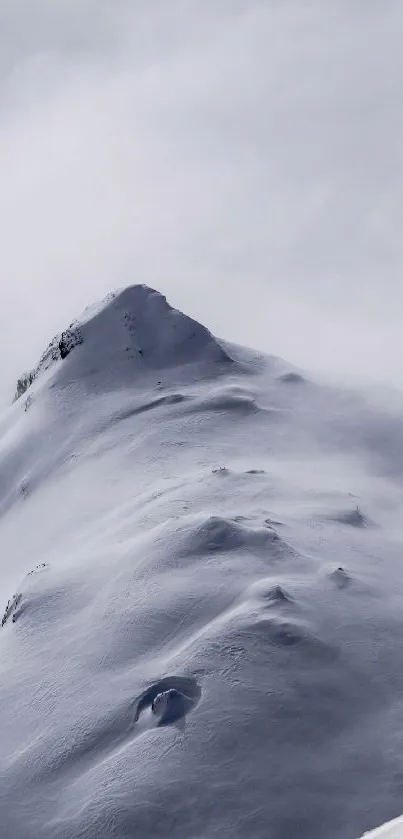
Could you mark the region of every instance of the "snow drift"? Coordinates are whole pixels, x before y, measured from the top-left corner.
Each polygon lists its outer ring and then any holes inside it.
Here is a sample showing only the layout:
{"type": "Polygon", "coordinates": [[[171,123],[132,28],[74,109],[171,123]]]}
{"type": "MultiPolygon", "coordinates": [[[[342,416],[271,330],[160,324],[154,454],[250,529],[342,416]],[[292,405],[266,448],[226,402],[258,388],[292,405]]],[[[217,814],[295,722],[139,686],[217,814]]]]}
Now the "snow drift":
{"type": "Polygon", "coordinates": [[[353,839],[399,813],[403,758],[401,726],[403,601],[401,509],[403,425],[399,411],[366,395],[333,389],[313,382],[281,361],[220,342],[203,327],[170,307],[161,294],[137,285],[91,309],[52,342],[36,367],[20,381],[16,401],[0,420],[0,557],[4,610],[0,639],[0,815],[3,834],[11,839],[126,839],[138,837],[289,839],[353,839]]]}

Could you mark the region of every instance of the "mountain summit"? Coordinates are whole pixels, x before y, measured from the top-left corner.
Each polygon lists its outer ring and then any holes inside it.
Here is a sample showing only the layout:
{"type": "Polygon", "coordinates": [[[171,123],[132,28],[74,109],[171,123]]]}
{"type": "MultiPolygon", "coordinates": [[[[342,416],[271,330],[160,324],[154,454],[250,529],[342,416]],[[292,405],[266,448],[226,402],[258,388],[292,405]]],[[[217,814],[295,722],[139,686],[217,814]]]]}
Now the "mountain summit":
{"type": "Polygon", "coordinates": [[[22,395],[41,373],[68,358],[68,377],[78,379],[89,376],[104,377],[105,382],[125,382],[150,370],[181,367],[196,362],[208,365],[217,362],[229,362],[230,358],[216,338],[201,324],[170,306],[165,297],[159,292],[144,285],[133,285],[120,292],[109,295],[101,304],[88,308],[80,319],[52,340],[35,368],[20,378],[17,385],[16,398],[22,395]]]}

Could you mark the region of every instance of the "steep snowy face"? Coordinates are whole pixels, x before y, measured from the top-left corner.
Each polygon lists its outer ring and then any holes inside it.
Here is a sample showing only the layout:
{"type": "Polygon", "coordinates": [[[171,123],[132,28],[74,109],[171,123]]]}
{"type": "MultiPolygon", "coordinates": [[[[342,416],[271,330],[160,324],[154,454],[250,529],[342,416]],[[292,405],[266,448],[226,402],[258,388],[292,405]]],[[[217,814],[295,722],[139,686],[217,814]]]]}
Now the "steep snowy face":
{"type": "Polygon", "coordinates": [[[95,387],[118,387],[145,375],[151,370],[183,367],[197,362],[207,368],[209,364],[230,361],[228,354],[205,327],[170,306],[162,294],[144,285],[136,285],[108,297],[102,304],[88,308],[82,317],[54,339],[44,353],[36,368],[23,376],[17,385],[16,398],[22,395],[40,374],[55,367],[61,361],[67,362],[55,373],[61,382],[87,379],[87,385],[95,387]]]}
{"type": "Polygon", "coordinates": [[[400,406],[375,405],[374,398],[324,387],[286,365],[219,342],[203,327],[168,306],[161,294],[136,286],[92,309],[55,341],[40,362],[30,387],[0,418],[0,591],[3,601],[0,634],[0,834],[10,839],[244,839],[353,839],[401,812],[403,577],[402,573],[403,427],[400,406]]]}

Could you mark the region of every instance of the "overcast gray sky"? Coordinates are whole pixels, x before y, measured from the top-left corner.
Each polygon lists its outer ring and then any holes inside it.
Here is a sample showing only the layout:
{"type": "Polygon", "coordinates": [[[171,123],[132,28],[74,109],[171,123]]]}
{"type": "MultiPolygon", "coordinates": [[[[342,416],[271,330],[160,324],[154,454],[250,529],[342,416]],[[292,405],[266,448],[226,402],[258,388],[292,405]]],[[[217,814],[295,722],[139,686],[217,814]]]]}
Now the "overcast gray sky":
{"type": "Polygon", "coordinates": [[[52,334],[67,325],[86,305],[115,287],[142,281],[163,291],[172,303],[198,318],[221,336],[277,354],[309,368],[403,382],[403,238],[401,232],[403,192],[403,64],[401,44],[403,3],[397,0],[140,0],[0,0],[0,91],[1,355],[0,390],[12,386],[19,369],[32,365],[52,334]]]}

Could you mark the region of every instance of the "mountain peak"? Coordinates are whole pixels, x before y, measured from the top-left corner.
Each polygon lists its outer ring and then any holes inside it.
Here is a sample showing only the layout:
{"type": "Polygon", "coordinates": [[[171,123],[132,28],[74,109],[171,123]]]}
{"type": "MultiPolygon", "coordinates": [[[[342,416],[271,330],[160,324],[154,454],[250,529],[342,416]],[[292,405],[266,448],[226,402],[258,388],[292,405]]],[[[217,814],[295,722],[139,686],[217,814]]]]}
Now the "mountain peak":
{"type": "Polygon", "coordinates": [[[80,318],[52,340],[35,368],[22,376],[18,381],[15,399],[19,398],[42,372],[56,365],[69,370],[69,375],[77,379],[90,376],[104,378],[105,386],[121,382],[127,383],[135,377],[149,370],[182,367],[194,362],[209,364],[216,362],[229,362],[230,358],[218,341],[204,326],[171,306],[161,293],[145,285],[134,285],[109,295],[99,304],[88,307],[80,318]]]}

